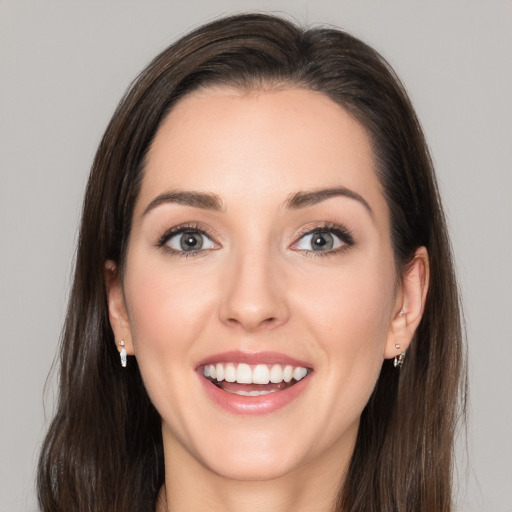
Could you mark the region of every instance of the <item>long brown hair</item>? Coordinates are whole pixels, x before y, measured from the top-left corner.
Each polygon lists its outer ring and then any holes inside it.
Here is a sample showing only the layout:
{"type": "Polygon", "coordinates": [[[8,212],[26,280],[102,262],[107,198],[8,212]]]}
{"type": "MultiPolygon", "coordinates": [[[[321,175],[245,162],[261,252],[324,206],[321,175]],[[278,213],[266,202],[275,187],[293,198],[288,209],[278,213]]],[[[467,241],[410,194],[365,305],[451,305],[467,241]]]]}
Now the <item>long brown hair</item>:
{"type": "Polygon", "coordinates": [[[401,275],[417,248],[424,245],[429,253],[431,281],[425,312],[402,368],[397,371],[390,360],[384,362],[377,385],[362,415],[358,437],[346,479],[341,486],[336,510],[347,512],[365,511],[450,512],[454,428],[460,411],[464,367],[459,300],[448,236],[432,165],[422,131],[403,86],[385,60],[373,49],[345,32],[330,28],[301,28],[281,18],[255,13],[219,19],[186,35],[155,58],[132,85],[115,112],[98,149],[88,183],[83,210],[73,287],[61,342],[60,392],[57,410],[41,451],[38,476],[39,501],[43,511],[154,511],[157,493],[164,479],[160,418],[146,394],[136,361],[122,370],[108,318],[104,276],[105,260],[115,260],[122,272],[134,205],[143,175],[145,156],[163,118],[180,98],[199,88],[222,84],[244,90],[283,85],[320,91],[345,108],[362,123],[370,135],[379,177],[389,207],[396,264],[401,275]]]}

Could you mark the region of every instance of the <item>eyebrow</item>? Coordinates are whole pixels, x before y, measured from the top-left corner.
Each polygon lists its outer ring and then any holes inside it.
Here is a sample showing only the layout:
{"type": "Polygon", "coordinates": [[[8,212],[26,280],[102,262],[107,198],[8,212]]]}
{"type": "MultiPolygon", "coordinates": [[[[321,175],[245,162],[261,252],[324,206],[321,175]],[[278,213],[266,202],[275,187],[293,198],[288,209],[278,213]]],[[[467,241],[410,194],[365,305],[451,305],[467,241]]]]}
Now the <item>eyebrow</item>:
{"type": "Polygon", "coordinates": [[[163,204],[179,204],[208,210],[221,211],[223,208],[223,202],[216,194],[191,191],[178,191],[172,191],[161,194],[151,201],[142,214],[142,216],[147,215],[150,211],[163,204]]]}
{"type": "MultiPolygon", "coordinates": [[[[220,211],[223,209],[223,203],[220,197],[212,193],[206,193],[191,191],[181,191],[177,190],[164,193],[158,196],[150,202],[142,214],[142,216],[147,215],[150,211],[163,204],[180,204],[207,210],[220,211]]],[[[333,197],[343,196],[360,202],[369,212],[373,217],[373,212],[367,201],[359,194],[349,189],[342,187],[337,187],[333,188],[321,189],[306,192],[302,190],[291,195],[285,203],[285,208],[290,209],[299,209],[317,204],[333,197]]]]}
{"type": "Polygon", "coordinates": [[[363,205],[373,217],[373,211],[368,202],[359,194],[349,189],[342,187],[336,187],[334,188],[319,189],[307,192],[298,192],[292,195],[285,203],[285,207],[291,209],[298,209],[317,204],[332,197],[343,196],[357,201],[363,205]]]}

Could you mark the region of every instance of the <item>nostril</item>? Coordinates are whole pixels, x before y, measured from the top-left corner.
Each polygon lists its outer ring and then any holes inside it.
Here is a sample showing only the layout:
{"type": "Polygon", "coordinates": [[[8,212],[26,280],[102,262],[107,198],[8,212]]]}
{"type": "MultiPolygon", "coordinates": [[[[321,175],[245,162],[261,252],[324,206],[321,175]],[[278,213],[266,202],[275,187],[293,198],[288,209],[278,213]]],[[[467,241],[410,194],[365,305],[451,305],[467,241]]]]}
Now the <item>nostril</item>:
{"type": "Polygon", "coordinates": [[[271,317],[262,319],[254,318],[255,319],[241,318],[231,317],[227,319],[227,323],[234,326],[238,325],[248,330],[257,330],[264,327],[271,327],[279,322],[276,317],[271,317]]]}
{"type": "Polygon", "coordinates": [[[259,330],[263,328],[273,328],[286,322],[289,316],[289,312],[282,287],[278,287],[275,280],[272,280],[272,286],[268,286],[270,281],[262,276],[256,279],[253,275],[250,280],[246,279],[235,280],[225,289],[225,296],[219,305],[219,318],[226,326],[237,327],[249,331],[259,330]]]}

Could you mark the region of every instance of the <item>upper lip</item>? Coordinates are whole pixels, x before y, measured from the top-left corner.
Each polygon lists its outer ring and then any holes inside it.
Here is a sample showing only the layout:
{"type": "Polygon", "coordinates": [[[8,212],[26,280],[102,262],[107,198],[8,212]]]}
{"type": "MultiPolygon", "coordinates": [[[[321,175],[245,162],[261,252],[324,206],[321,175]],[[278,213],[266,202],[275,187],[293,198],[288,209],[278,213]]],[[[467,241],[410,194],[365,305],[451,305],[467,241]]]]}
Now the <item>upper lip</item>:
{"type": "Polygon", "coordinates": [[[297,359],[281,353],[269,351],[259,352],[229,351],[228,352],[218,353],[207,357],[200,361],[197,366],[198,368],[208,364],[225,363],[245,363],[251,365],[264,364],[271,365],[275,364],[288,365],[299,367],[311,368],[311,364],[305,361],[297,359]]]}

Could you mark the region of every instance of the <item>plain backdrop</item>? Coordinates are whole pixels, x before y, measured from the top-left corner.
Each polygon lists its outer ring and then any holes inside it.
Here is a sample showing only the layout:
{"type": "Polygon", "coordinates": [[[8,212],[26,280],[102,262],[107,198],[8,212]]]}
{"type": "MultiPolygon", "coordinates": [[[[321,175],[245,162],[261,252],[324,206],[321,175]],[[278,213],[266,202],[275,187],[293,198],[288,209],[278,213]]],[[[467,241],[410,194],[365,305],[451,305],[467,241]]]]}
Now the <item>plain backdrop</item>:
{"type": "Polygon", "coordinates": [[[55,379],[49,379],[46,394],[42,393],[56,350],[66,305],[83,190],[93,155],[108,121],[126,87],[148,61],[182,33],[221,14],[253,10],[287,13],[302,23],[327,23],[345,28],[377,48],[391,62],[406,85],[421,120],[431,148],[449,220],[465,306],[470,364],[470,402],[467,440],[459,439],[457,450],[458,512],[512,512],[512,2],[503,0],[383,0],[210,1],[104,0],[100,1],[0,0],[0,512],[35,511],[34,471],[40,443],[52,412],[55,379]]]}

